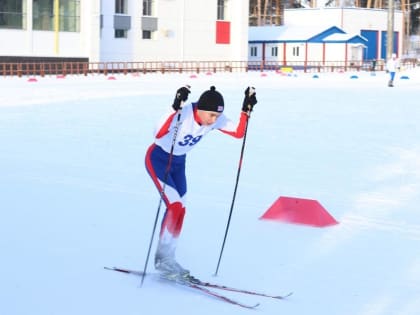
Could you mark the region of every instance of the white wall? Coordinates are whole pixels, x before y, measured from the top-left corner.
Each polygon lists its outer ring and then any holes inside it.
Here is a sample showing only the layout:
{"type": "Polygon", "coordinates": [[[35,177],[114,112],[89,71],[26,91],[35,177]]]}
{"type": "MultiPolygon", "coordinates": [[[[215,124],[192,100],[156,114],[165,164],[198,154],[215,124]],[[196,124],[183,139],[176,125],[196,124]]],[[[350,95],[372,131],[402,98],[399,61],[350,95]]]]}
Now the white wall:
{"type": "MultiPolygon", "coordinates": [[[[310,43],[312,44],[308,44],[308,50],[307,57],[308,61],[310,61],[321,62],[323,58],[323,51],[324,47],[322,43],[310,43]]],[[[333,48],[331,44],[328,44],[324,46],[326,51],[332,48],[333,48]]],[[[335,59],[340,58],[340,59],[344,59],[344,54],[339,54],[341,55],[335,55],[335,59]]],[[[302,55],[305,56],[305,54],[303,51],[302,55]]]]}
{"type": "Polygon", "coordinates": [[[183,61],[206,60],[212,61],[221,60],[246,60],[248,35],[248,5],[243,0],[229,0],[225,19],[231,23],[230,44],[216,44],[217,0],[198,1],[194,0],[174,0],[157,2],[156,15],[158,19],[158,29],[152,40],[141,40],[140,17],[134,19],[138,22],[132,32],[139,34],[134,45],[134,51],[133,59],[140,61],[147,60],[183,61]]]}
{"type": "Polygon", "coordinates": [[[80,43],[83,48],[83,53],[87,55],[91,61],[98,61],[100,58],[100,24],[101,14],[100,9],[102,1],[85,1],[81,0],[81,21],[80,30],[81,34],[80,43]]]}
{"type": "Polygon", "coordinates": [[[24,56],[31,52],[32,52],[30,40],[26,31],[18,30],[6,30],[0,29],[0,56],[24,56]]]}
{"type": "Polygon", "coordinates": [[[180,56],[183,56],[183,51],[185,48],[183,26],[185,24],[184,17],[184,1],[166,1],[162,3],[158,1],[153,16],[158,18],[158,30],[153,33],[153,39],[142,39],[141,20],[141,7],[139,8],[137,16],[135,18],[134,16],[132,33],[139,34],[135,36],[135,41],[133,47],[133,60],[138,61],[180,60],[180,56]]]}
{"type": "Polygon", "coordinates": [[[231,60],[241,60],[239,61],[247,60],[248,52],[248,40],[249,10],[249,6],[248,1],[238,0],[229,0],[230,9],[229,14],[229,18],[232,22],[231,29],[231,60]]]}
{"type": "Polygon", "coordinates": [[[59,57],[88,57],[92,62],[103,61],[182,61],[207,60],[211,61],[226,60],[246,60],[248,48],[248,2],[241,0],[227,0],[227,10],[225,19],[231,23],[230,44],[216,44],[217,0],[154,0],[156,6],[153,16],[158,18],[158,29],[151,40],[142,39],[141,21],[142,11],[142,1],[134,0],[129,0],[127,15],[131,16],[131,28],[128,32],[128,38],[115,38],[113,24],[115,5],[115,0],[81,0],[81,21],[79,33],[59,32],[59,49],[58,54],[55,48],[56,44],[55,33],[50,31],[32,31],[32,1],[27,1],[27,30],[0,30],[0,42],[8,45],[0,45],[0,55],[59,57]],[[100,28],[101,13],[103,17],[103,28],[100,28]]]}
{"type": "MultiPolygon", "coordinates": [[[[388,11],[384,9],[348,8],[317,8],[313,9],[285,9],[285,25],[319,25],[329,27],[332,25],[337,26],[349,32],[357,32],[361,29],[387,29],[387,17],[388,11]]],[[[403,15],[401,11],[396,10],[394,18],[394,27],[395,31],[399,31],[401,29],[403,20],[403,15]]]]}
{"type": "MultiPolygon", "coordinates": [[[[362,61],[363,57],[363,46],[343,43],[325,43],[325,47],[323,43],[310,43],[306,44],[303,42],[292,43],[291,41],[286,43],[265,43],[265,56],[264,60],[267,62],[278,62],[282,63],[285,58],[288,64],[295,63],[301,64],[306,61],[313,62],[318,62],[320,63],[324,61],[328,63],[333,62],[341,62],[345,61],[347,50],[347,61],[362,61]],[[278,47],[278,57],[272,56],[272,47],[278,47]]],[[[250,44],[250,47],[258,47],[257,56],[251,57],[249,54],[248,60],[262,62],[263,44],[259,43],[257,44],[250,44]]]]}
{"type": "MultiPolygon", "coordinates": [[[[132,60],[133,54],[133,44],[136,40],[135,35],[131,28],[127,33],[128,38],[115,38],[114,22],[115,8],[115,0],[101,0],[101,11],[103,18],[103,23],[102,28],[100,31],[100,60],[90,60],[94,62],[99,61],[128,61],[132,60]]],[[[130,1],[128,7],[127,15],[131,15],[131,12],[135,12],[136,8],[131,5],[141,1],[130,1]]],[[[132,14],[131,19],[132,27],[135,18],[132,14]]]]}

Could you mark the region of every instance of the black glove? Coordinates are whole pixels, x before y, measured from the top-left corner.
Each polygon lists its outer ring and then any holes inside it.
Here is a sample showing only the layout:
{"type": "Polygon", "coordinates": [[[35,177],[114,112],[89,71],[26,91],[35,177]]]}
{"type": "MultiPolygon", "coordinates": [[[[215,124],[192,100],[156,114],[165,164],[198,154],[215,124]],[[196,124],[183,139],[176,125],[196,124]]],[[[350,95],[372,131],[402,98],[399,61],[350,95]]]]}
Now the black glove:
{"type": "Polygon", "coordinates": [[[257,104],[255,89],[254,87],[248,87],[245,91],[245,96],[243,101],[242,110],[242,111],[247,113],[252,111],[255,104],[257,104]]]}
{"type": "Polygon", "coordinates": [[[177,111],[181,109],[181,103],[186,101],[188,98],[189,93],[190,95],[190,88],[192,88],[188,85],[185,86],[180,88],[179,88],[176,93],[172,107],[173,109],[177,111]]]}

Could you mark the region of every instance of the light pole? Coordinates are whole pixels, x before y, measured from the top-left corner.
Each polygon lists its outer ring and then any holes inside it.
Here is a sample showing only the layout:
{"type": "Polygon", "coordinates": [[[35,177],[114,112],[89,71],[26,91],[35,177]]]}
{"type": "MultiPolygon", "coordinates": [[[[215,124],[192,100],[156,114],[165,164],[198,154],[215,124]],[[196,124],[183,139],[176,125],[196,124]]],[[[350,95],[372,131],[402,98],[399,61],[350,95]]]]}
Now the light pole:
{"type": "Polygon", "coordinates": [[[387,46],[386,48],[387,54],[386,59],[390,59],[393,52],[394,44],[394,0],[388,0],[388,7],[387,28],[387,43],[386,41],[387,46]]]}
{"type": "Polygon", "coordinates": [[[53,8],[54,14],[54,35],[55,41],[54,39],[55,54],[58,55],[59,55],[59,30],[60,20],[59,22],[60,15],[59,17],[60,11],[59,6],[60,0],[54,0],[53,8]]]}
{"type": "Polygon", "coordinates": [[[410,44],[410,30],[411,26],[410,22],[411,8],[411,1],[407,1],[402,8],[404,25],[403,26],[403,31],[404,29],[403,36],[404,44],[403,46],[404,50],[403,50],[406,55],[408,55],[411,49],[410,44]]]}

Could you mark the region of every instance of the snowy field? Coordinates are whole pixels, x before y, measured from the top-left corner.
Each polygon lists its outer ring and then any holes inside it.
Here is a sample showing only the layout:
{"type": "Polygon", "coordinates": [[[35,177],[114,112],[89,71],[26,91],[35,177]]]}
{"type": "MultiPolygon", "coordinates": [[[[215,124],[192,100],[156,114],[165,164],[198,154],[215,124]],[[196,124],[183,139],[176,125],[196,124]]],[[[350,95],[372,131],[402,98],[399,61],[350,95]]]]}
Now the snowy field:
{"type": "Polygon", "coordinates": [[[195,79],[186,74],[117,75],[114,81],[101,76],[55,78],[37,78],[39,82],[28,82],[26,78],[0,78],[0,249],[0,315],[85,315],[192,314],[346,315],[419,315],[420,308],[420,70],[398,73],[394,88],[387,87],[388,74],[360,72],[357,79],[351,79],[352,73],[308,74],[285,76],[276,73],[198,74],[195,79]],[[233,120],[238,120],[245,86],[255,85],[259,101],[251,117],[238,191],[230,229],[218,276],[214,277],[232,198],[242,142],[215,131],[206,138],[189,154],[187,164],[188,190],[187,213],[178,249],[178,260],[200,278],[236,287],[276,294],[294,293],[289,299],[280,301],[225,292],[228,296],[246,303],[261,303],[257,310],[247,310],[147,277],[141,288],[139,278],[105,270],[104,265],[143,269],[159,198],[144,168],[144,154],[153,139],[152,134],[155,123],[171,104],[176,88],[187,83],[192,86],[191,101],[197,100],[200,94],[214,84],[224,95],[227,115],[233,120]],[[263,220],[259,219],[280,195],[318,200],[340,224],[325,229],[263,220]]]}

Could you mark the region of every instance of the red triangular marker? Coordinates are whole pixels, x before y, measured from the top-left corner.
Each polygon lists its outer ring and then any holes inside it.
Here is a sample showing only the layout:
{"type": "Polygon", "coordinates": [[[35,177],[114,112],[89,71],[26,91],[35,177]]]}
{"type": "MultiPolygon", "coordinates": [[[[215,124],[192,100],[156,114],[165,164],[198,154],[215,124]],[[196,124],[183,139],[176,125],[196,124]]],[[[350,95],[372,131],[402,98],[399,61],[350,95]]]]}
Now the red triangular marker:
{"type": "Polygon", "coordinates": [[[259,219],[265,219],[308,225],[318,227],[323,227],[338,224],[339,222],[334,219],[319,202],[315,200],[290,197],[279,197],[276,201],[259,219]]]}

